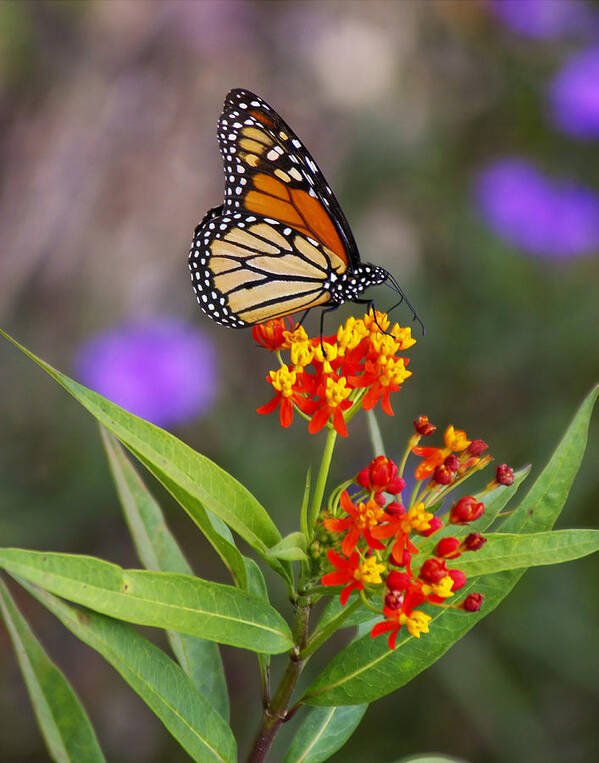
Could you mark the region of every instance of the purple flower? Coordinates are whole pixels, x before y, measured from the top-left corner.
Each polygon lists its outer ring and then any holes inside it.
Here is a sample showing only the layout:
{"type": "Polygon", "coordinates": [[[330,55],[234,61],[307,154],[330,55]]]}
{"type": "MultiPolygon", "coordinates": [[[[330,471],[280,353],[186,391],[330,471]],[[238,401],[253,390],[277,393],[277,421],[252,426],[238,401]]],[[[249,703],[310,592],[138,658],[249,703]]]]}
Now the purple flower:
{"type": "Polygon", "coordinates": [[[514,245],[534,254],[555,258],[569,257],[599,250],[599,196],[590,189],[569,181],[551,179],[526,160],[515,158],[506,158],[497,161],[486,167],[478,176],[474,190],[477,204],[483,216],[493,231],[514,245]]]}
{"type": "Polygon", "coordinates": [[[516,34],[537,39],[551,39],[586,35],[596,29],[596,16],[584,0],[491,0],[491,7],[496,17],[516,34]]]}
{"type": "Polygon", "coordinates": [[[570,57],[551,83],[549,90],[549,99],[552,118],[555,125],[564,132],[578,138],[599,138],[599,47],[594,47],[575,54],[570,57]]]}
{"type": "Polygon", "coordinates": [[[174,318],[162,317],[128,324],[101,334],[86,342],[77,355],[76,368],[79,376],[85,384],[124,408],[160,426],[178,424],[194,418],[211,407],[215,394],[217,377],[214,347],[204,335],[184,322],[174,318]]]}

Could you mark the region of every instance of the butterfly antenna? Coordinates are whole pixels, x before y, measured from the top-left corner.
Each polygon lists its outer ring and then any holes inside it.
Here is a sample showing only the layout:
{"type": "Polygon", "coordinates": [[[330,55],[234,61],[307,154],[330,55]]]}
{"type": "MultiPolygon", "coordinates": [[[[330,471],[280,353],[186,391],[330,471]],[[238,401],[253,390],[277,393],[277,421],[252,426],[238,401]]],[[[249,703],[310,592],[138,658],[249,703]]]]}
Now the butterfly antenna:
{"type": "Polygon", "coordinates": [[[388,273],[388,281],[390,281],[390,288],[392,288],[398,293],[401,298],[399,302],[391,308],[391,310],[398,306],[404,301],[413,314],[413,320],[417,321],[421,328],[422,334],[425,335],[425,328],[415,309],[405,294],[392,274],[388,273]]]}

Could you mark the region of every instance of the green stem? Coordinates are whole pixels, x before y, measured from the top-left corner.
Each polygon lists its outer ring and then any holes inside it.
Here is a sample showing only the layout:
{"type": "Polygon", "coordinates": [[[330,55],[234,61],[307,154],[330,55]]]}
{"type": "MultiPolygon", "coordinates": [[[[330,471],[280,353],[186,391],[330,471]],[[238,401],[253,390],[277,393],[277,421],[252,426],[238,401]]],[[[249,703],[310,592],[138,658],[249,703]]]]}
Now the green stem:
{"type": "Polygon", "coordinates": [[[335,444],[337,433],[333,427],[328,432],[322,459],[316,483],[313,497],[310,509],[308,525],[308,530],[310,538],[313,534],[317,518],[322,506],[323,498],[335,444]]]}
{"type": "Polygon", "coordinates": [[[336,632],[341,627],[343,623],[361,604],[361,600],[356,597],[352,604],[345,607],[343,611],[331,620],[321,629],[317,629],[308,641],[305,648],[301,651],[300,655],[304,660],[308,657],[336,632]]]}
{"type": "Polygon", "coordinates": [[[373,450],[373,454],[375,458],[379,455],[385,455],[386,452],[380,428],[373,409],[367,411],[367,419],[369,435],[370,437],[373,450]]]}
{"type": "Polygon", "coordinates": [[[280,727],[288,718],[287,708],[292,694],[306,661],[300,655],[306,644],[309,624],[310,604],[309,600],[300,598],[295,610],[293,626],[294,647],[290,653],[287,667],[280,684],[271,703],[265,708],[261,726],[256,737],[253,747],[247,759],[248,763],[262,763],[266,757],[276,734],[280,727]]]}

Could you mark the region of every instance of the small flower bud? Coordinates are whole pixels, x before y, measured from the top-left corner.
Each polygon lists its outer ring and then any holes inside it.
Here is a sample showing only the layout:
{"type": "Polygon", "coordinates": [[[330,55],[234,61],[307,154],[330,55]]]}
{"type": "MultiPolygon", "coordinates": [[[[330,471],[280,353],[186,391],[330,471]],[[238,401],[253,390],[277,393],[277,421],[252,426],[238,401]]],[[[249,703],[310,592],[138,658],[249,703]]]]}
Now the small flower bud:
{"type": "Polygon", "coordinates": [[[479,518],[483,513],[485,508],[483,502],[477,502],[475,498],[471,496],[464,496],[453,506],[450,512],[450,522],[453,524],[466,524],[479,518]]]}
{"type": "Polygon", "coordinates": [[[459,557],[461,553],[459,549],[460,545],[460,539],[453,537],[445,537],[440,540],[435,549],[434,553],[436,557],[447,558],[451,559],[459,557]]]}
{"type": "Polygon", "coordinates": [[[484,599],[484,595],[480,593],[470,593],[459,606],[462,609],[469,612],[474,612],[479,611],[483,603],[484,599]]]}
{"type": "Polygon", "coordinates": [[[448,572],[445,560],[434,558],[428,558],[423,564],[419,573],[419,577],[426,582],[432,584],[439,583],[443,578],[447,576],[448,572]]]}
{"type": "Polygon", "coordinates": [[[398,466],[392,461],[384,456],[378,456],[364,469],[356,476],[355,481],[361,486],[367,490],[377,492],[387,492],[396,495],[400,493],[405,486],[405,481],[399,477],[399,473],[398,466]]]}
{"type": "Polygon", "coordinates": [[[430,525],[428,529],[420,532],[419,534],[423,537],[429,537],[439,530],[443,525],[443,523],[441,519],[437,517],[433,517],[430,521],[430,525]]]}
{"type": "Polygon", "coordinates": [[[460,463],[458,456],[452,453],[444,459],[444,466],[448,469],[454,472],[458,470],[460,463]]]}
{"type": "Polygon", "coordinates": [[[429,436],[436,430],[436,426],[432,425],[429,421],[427,416],[422,415],[418,417],[418,419],[413,422],[416,433],[422,436],[429,436]]]}
{"type": "Polygon", "coordinates": [[[397,517],[402,515],[406,513],[404,506],[397,502],[393,501],[388,504],[385,508],[385,513],[393,517],[397,517]]]}
{"type": "Polygon", "coordinates": [[[448,574],[452,579],[454,581],[451,590],[456,591],[463,587],[466,583],[466,576],[461,570],[455,569],[453,570],[449,570],[448,574]]]}
{"type": "Polygon", "coordinates": [[[393,571],[388,574],[385,583],[387,587],[390,591],[403,591],[407,589],[410,583],[410,576],[406,573],[402,573],[397,571],[393,571]]]}
{"type": "Polygon", "coordinates": [[[393,555],[389,557],[389,562],[393,565],[399,567],[406,567],[411,561],[412,555],[408,550],[403,550],[401,560],[396,559],[393,555]]]}
{"type": "Polygon", "coordinates": [[[479,456],[488,449],[488,445],[482,440],[478,439],[471,442],[467,449],[467,453],[472,456],[479,456]]]}
{"type": "Polygon", "coordinates": [[[513,469],[506,464],[502,464],[496,468],[496,480],[499,484],[503,485],[508,486],[512,485],[514,481],[514,476],[513,469]]]}
{"type": "Polygon", "coordinates": [[[453,480],[456,472],[450,469],[445,465],[443,464],[436,467],[433,474],[432,480],[438,484],[442,485],[446,485],[450,484],[453,480]]]}
{"type": "Polygon", "coordinates": [[[488,540],[479,533],[470,533],[465,539],[463,543],[464,550],[475,551],[481,548],[488,540]]]}
{"type": "Polygon", "coordinates": [[[402,606],[404,597],[403,594],[397,591],[393,591],[386,594],[384,600],[385,606],[391,610],[397,610],[402,606]]]}

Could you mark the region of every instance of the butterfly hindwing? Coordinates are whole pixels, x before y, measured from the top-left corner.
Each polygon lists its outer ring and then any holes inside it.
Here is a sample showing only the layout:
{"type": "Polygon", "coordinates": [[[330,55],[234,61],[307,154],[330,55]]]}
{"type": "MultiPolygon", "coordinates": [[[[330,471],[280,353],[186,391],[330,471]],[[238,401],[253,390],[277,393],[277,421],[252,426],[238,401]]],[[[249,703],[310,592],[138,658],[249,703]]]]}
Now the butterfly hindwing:
{"type": "Polygon", "coordinates": [[[224,325],[239,328],[327,303],[331,299],[327,287],[334,278],[345,270],[345,264],[332,250],[288,225],[256,215],[237,212],[231,214],[226,212],[220,216],[208,218],[203,226],[198,226],[190,254],[190,266],[192,278],[200,306],[214,320],[224,325]]]}

